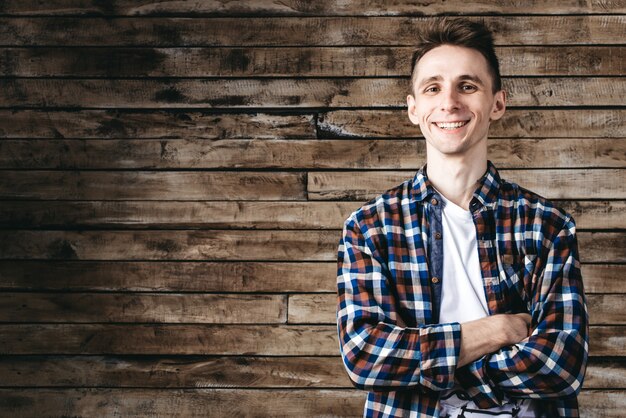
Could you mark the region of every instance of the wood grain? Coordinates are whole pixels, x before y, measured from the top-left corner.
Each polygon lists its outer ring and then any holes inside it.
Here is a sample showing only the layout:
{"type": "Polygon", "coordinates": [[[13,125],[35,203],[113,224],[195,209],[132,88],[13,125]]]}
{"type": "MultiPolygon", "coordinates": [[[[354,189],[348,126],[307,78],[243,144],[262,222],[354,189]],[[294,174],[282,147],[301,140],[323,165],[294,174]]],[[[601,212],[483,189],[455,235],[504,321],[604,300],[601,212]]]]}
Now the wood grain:
{"type": "MultiPolygon", "coordinates": [[[[625,180],[626,171],[617,169],[580,169],[576,170],[545,169],[541,170],[499,170],[502,178],[517,184],[549,199],[626,199],[626,190],[621,186],[625,180]],[[616,180],[607,183],[606,179],[616,180]]],[[[361,171],[357,172],[353,171],[317,171],[308,173],[307,193],[310,200],[368,200],[414,177],[415,171],[361,171]]]]}
{"type": "MultiPolygon", "coordinates": [[[[294,169],[420,169],[426,158],[425,141],[412,139],[350,140],[346,139],[326,140],[268,140],[262,139],[240,140],[173,139],[161,140],[6,140],[0,141],[0,169],[182,169],[186,168],[229,169],[235,168],[246,169],[269,168],[294,169]]],[[[626,167],[626,139],[594,138],[548,139],[493,139],[489,141],[489,157],[499,168],[561,168],[626,167]]]]}
{"type": "MultiPolygon", "coordinates": [[[[341,229],[345,219],[363,204],[358,202],[322,201],[297,202],[289,201],[212,201],[206,202],[146,201],[72,201],[3,201],[0,207],[0,228],[18,229],[64,229],[73,227],[107,229],[181,229],[186,228],[209,229],[341,229]]],[[[572,214],[579,230],[592,229],[597,230],[626,229],[626,201],[560,201],[553,202],[572,214]]]]}
{"type": "Polygon", "coordinates": [[[198,112],[164,111],[149,111],[145,112],[114,110],[93,110],[67,111],[41,110],[0,110],[0,120],[12,122],[0,124],[0,138],[52,138],[56,139],[89,138],[138,138],[169,139],[177,138],[194,139],[219,139],[232,138],[236,139],[255,138],[259,139],[300,138],[316,138],[315,123],[312,115],[233,114],[213,114],[198,112]]]}
{"type": "MultiPolygon", "coordinates": [[[[5,92],[0,98],[0,107],[56,108],[61,107],[106,109],[111,108],[179,108],[183,109],[204,108],[222,109],[271,108],[316,108],[321,107],[334,108],[405,107],[408,89],[408,79],[388,78],[321,79],[186,79],[178,80],[142,79],[138,80],[18,78],[0,79],[0,88],[5,92]]],[[[626,95],[626,85],[621,78],[613,77],[594,78],[588,77],[571,78],[561,77],[546,78],[503,78],[503,88],[509,92],[508,105],[512,107],[527,106],[583,106],[587,107],[610,106],[621,106],[626,95]]]]}
{"type": "Polygon", "coordinates": [[[571,0],[555,2],[547,0],[532,0],[521,3],[511,0],[495,2],[485,0],[463,1],[459,0],[435,1],[422,1],[418,4],[413,0],[396,0],[392,3],[382,0],[345,0],[339,3],[331,0],[320,0],[313,2],[305,2],[294,0],[245,0],[227,1],[207,0],[190,4],[178,1],[144,1],[139,4],[131,0],[118,0],[113,3],[86,2],[78,0],[49,0],[42,4],[36,0],[5,0],[0,8],[1,14],[16,16],[24,15],[37,16],[87,16],[91,15],[114,16],[165,16],[169,15],[182,16],[223,16],[253,15],[308,16],[361,15],[365,16],[392,15],[409,15],[466,14],[470,15],[479,14],[598,14],[626,13],[626,6],[623,1],[607,1],[591,0],[579,1],[571,0]]]}
{"type": "Polygon", "coordinates": [[[93,293],[17,293],[1,292],[0,297],[0,322],[93,323],[188,323],[221,324],[285,323],[287,319],[287,295],[183,294],[145,294],[109,293],[105,294],[93,293]]]}
{"type": "MultiPolygon", "coordinates": [[[[79,48],[58,48],[45,47],[36,49],[28,48],[0,48],[0,75],[7,77],[258,77],[367,77],[408,76],[411,71],[412,47],[382,47],[274,48],[79,48]]],[[[626,49],[622,46],[590,46],[551,47],[526,46],[522,47],[501,47],[496,50],[500,63],[502,76],[619,76],[626,72],[626,49]]]]}
{"type": "MultiPolygon", "coordinates": [[[[7,382],[20,387],[103,387],[116,388],[120,387],[139,388],[222,388],[237,387],[260,388],[353,388],[338,354],[336,356],[318,357],[254,357],[184,356],[3,356],[0,360],[0,375],[7,382]]],[[[626,370],[623,357],[607,361],[591,357],[587,368],[584,384],[584,389],[626,389],[626,370]]]]}
{"type": "MultiPolygon", "coordinates": [[[[0,261],[0,290],[12,290],[81,292],[86,291],[169,292],[238,292],[242,293],[265,292],[333,292],[336,287],[336,262],[254,262],[250,261],[232,262],[169,262],[165,261],[149,262],[138,261],[102,262],[48,261],[16,260],[0,261]]],[[[624,282],[617,279],[623,271],[613,268],[621,266],[607,266],[602,275],[612,274],[616,288],[624,282]]]]}
{"type": "MultiPolygon", "coordinates": [[[[535,137],[572,138],[592,137],[590,138],[623,138],[623,126],[626,120],[626,110],[614,109],[592,109],[584,110],[558,109],[507,109],[502,119],[490,125],[489,138],[503,137],[510,138],[535,137]]],[[[318,120],[318,130],[321,137],[330,138],[380,137],[395,138],[417,137],[421,135],[419,128],[411,124],[405,110],[384,110],[338,110],[320,113],[318,120]]]]}
{"type": "Polygon", "coordinates": [[[4,171],[0,177],[0,199],[91,200],[275,200],[306,200],[305,184],[306,178],[305,173],[291,172],[207,172],[180,171],[176,172],[131,171],[4,171]]]}
{"type": "MultiPolygon", "coordinates": [[[[299,356],[336,356],[339,349],[336,325],[229,325],[181,324],[155,325],[129,324],[125,325],[103,324],[20,324],[12,325],[0,324],[0,336],[4,342],[1,351],[3,355],[38,355],[42,354],[93,355],[117,354],[134,355],[226,355],[299,356]]],[[[624,356],[626,339],[623,326],[591,326],[589,335],[591,356],[624,356]]]]}
{"type": "MultiPolygon", "coordinates": [[[[0,38],[5,46],[145,46],[164,47],[197,46],[338,46],[342,45],[363,46],[412,46],[420,26],[432,18],[412,17],[312,17],[303,19],[299,17],[211,18],[112,18],[90,17],[77,18],[65,17],[42,18],[34,17],[0,17],[0,38]]],[[[626,19],[624,15],[574,16],[493,16],[474,18],[487,24],[494,31],[494,39],[497,45],[565,45],[622,44],[623,28],[626,19]]]]}
{"type": "Polygon", "coordinates": [[[626,266],[622,265],[582,264],[581,269],[586,293],[626,293],[626,280],[623,279],[626,277],[626,266]]]}

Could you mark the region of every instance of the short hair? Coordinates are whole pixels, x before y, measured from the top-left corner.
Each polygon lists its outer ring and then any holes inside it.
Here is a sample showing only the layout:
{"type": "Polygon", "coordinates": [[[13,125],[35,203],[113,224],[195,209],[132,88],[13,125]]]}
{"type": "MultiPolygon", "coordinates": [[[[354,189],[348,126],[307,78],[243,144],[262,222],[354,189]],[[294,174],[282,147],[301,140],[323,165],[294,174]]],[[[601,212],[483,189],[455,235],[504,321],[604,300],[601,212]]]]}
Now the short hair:
{"type": "Polygon", "coordinates": [[[440,18],[433,21],[428,22],[419,32],[417,45],[412,57],[411,74],[411,89],[412,93],[416,75],[416,68],[419,61],[426,53],[435,48],[444,45],[458,46],[473,49],[481,53],[486,59],[489,71],[492,77],[492,89],[494,93],[502,89],[499,62],[494,50],[492,33],[484,24],[460,18],[455,19],[445,18],[440,18]]]}

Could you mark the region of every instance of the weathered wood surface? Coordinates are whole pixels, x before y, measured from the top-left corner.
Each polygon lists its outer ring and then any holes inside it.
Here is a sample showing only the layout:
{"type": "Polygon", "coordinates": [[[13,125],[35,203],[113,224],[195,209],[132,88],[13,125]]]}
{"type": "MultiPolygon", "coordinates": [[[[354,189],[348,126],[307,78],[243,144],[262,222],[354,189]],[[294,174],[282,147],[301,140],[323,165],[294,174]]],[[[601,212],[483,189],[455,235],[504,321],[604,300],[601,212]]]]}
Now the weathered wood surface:
{"type": "MultiPolygon", "coordinates": [[[[35,49],[27,48],[0,48],[0,75],[16,77],[242,77],[354,77],[409,76],[411,68],[412,47],[404,47],[256,48],[57,48],[43,47],[35,49]]],[[[584,46],[554,47],[525,46],[521,47],[501,47],[496,49],[502,76],[622,76],[626,71],[626,49],[622,46],[584,46]]]]}
{"type": "MultiPolygon", "coordinates": [[[[180,229],[187,228],[210,229],[341,229],[346,218],[361,206],[363,202],[319,201],[300,202],[288,201],[205,201],[201,202],[153,201],[47,201],[43,204],[39,201],[3,201],[0,207],[0,228],[19,229],[62,229],[76,227],[106,229],[180,229]]],[[[556,205],[571,213],[579,230],[590,229],[599,230],[626,229],[626,201],[601,200],[597,201],[554,201],[556,205]]]]}
{"type": "Polygon", "coordinates": [[[234,114],[211,114],[194,111],[189,112],[175,111],[149,111],[145,112],[113,110],[92,110],[70,111],[44,110],[0,110],[0,138],[52,138],[56,139],[71,138],[155,138],[170,139],[174,138],[197,139],[245,139],[316,138],[314,115],[234,114]]]}
{"type": "MultiPolygon", "coordinates": [[[[256,357],[184,356],[180,357],[128,356],[4,356],[0,358],[0,386],[39,387],[103,387],[116,388],[120,387],[143,388],[221,388],[238,387],[261,388],[353,388],[339,355],[324,357],[256,357]]],[[[584,389],[603,389],[626,388],[626,369],[622,358],[607,360],[591,358],[588,365],[584,383],[584,389]]]]}
{"type": "MultiPolygon", "coordinates": [[[[626,180],[626,170],[614,169],[580,169],[576,170],[562,169],[544,169],[535,171],[527,170],[500,170],[501,178],[513,182],[549,199],[626,199],[626,189],[622,186],[626,180]],[[606,179],[612,179],[609,183],[606,179]]],[[[307,194],[309,200],[335,200],[339,199],[356,200],[369,200],[381,193],[396,186],[415,175],[414,171],[361,171],[357,172],[349,171],[317,171],[308,173],[307,180],[307,194]]]]}
{"type": "MultiPolygon", "coordinates": [[[[98,79],[0,78],[0,88],[4,93],[0,98],[0,107],[41,107],[48,108],[61,107],[84,108],[169,108],[174,107],[183,109],[204,108],[231,109],[262,108],[335,108],[406,107],[406,95],[408,91],[408,79],[391,78],[317,79],[188,79],[163,81],[159,79],[128,79],[120,80],[98,79]]],[[[546,78],[503,78],[503,86],[509,94],[508,106],[583,106],[587,107],[610,106],[621,106],[626,95],[626,84],[622,78],[612,77],[595,78],[591,77],[570,78],[562,77],[546,78]]]]}
{"type": "MultiPolygon", "coordinates": [[[[4,291],[54,291],[77,292],[91,291],[168,292],[238,292],[242,293],[261,292],[336,292],[336,265],[335,261],[323,262],[168,262],[163,261],[155,262],[92,262],[12,260],[0,262],[0,288],[4,291]]],[[[602,293],[626,293],[626,265],[614,264],[583,264],[581,269],[587,294],[602,293]]]]}
{"type": "Polygon", "coordinates": [[[17,293],[1,292],[0,297],[0,322],[93,323],[167,323],[254,324],[287,323],[287,295],[180,294],[80,293],[17,293]]]}
{"type": "MultiPolygon", "coordinates": [[[[583,110],[547,109],[536,110],[530,109],[508,109],[502,119],[490,125],[489,138],[549,137],[558,138],[579,138],[584,137],[601,138],[623,138],[623,127],[626,122],[626,110],[614,109],[588,109],[583,110]]],[[[338,110],[320,113],[318,120],[318,131],[320,136],[328,138],[349,137],[416,137],[420,135],[419,129],[409,121],[405,110],[338,110]]]]}
{"type": "Polygon", "coordinates": [[[0,199],[96,200],[306,200],[306,174],[299,172],[236,172],[232,171],[208,172],[181,171],[175,172],[135,171],[32,171],[4,171],[0,177],[0,199]]]}
{"type": "MultiPolygon", "coordinates": [[[[337,296],[334,294],[293,294],[289,296],[288,323],[295,324],[331,324],[336,322],[336,314],[337,296]]],[[[587,301],[590,319],[590,323],[594,325],[626,325],[626,297],[622,294],[618,295],[587,295],[587,301]]]]}
{"type": "MultiPolygon", "coordinates": [[[[220,324],[335,324],[337,298],[334,293],[323,294],[259,295],[224,294],[183,294],[71,293],[17,293],[3,292],[0,296],[0,322],[17,323],[193,323],[220,324]]],[[[621,295],[588,295],[587,300],[591,325],[626,325],[626,298],[621,295]]]]}
{"type": "Polygon", "coordinates": [[[579,1],[571,0],[555,2],[548,0],[528,0],[522,3],[511,0],[497,1],[483,0],[465,1],[459,0],[433,1],[397,0],[390,2],[383,0],[345,0],[341,2],[330,0],[320,0],[313,2],[305,2],[294,0],[246,0],[226,1],[208,0],[192,3],[176,1],[143,1],[139,4],[132,0],[118,0],[112,3],[78,0],[49,0],[43,3],[37,0],[5,0],[0,7],[0,14],[16,16],[24,15],[35,16],[152,16],[183,15],[187,16],[238,15],[248,16],[252,14],[256,16],[272,15],[289,16],[309,16],[360,15],[364,16],[462,14],[468,15],[485,14],[598,14],[626,13],[626,5],[623,0],[610,1],[590,0],[579,1]]]}
{"type": "MultiPolygon", "coordinates": [[[[406,139],[352,140],[342,139],[280,140],[253,139],[247,140],[166,139],[158,140],[7,140],[0,141],[0,169],[183,169],[187,168],[234,169],[278,168],[285,169],[420,169],[426,158],[425,140],[406,139]]],[[[561,168],[626,167],[626,139],[599,138],[494,139],[489,141],[489,158],[500,168],[561,168]]]]}
{"type": "MultiPolygon", "coordinates": [[[[286,356],[336,356],[338,348],[337,325],[247,325],[169,324],[165,325],[141,324],[18,324],[12,325],[0,324],[0,336],[3,342],[2,355],[38,355],[42,354],[93,355],[117,354],[134,355],[237,355],[286,356]]],[[[626,345],[626,326],[590,326],[590,356],[624,356],[626,345]]]]}
{"type": "MultiPolygon", "coordinates": [[[[231,230],[117,231],[45,231],[5,230],[0,232],[0,259],[95,260],[196,260],[200,261],[217,260],[329,261],[336,260],[338,242],[340,235],[338,231],[314,230],[289,231],[279,230],[231,230]]],[[[626,263],[626,232],[581,232],[577,234],[580,251],[581,262],[614,263],[626,263]]]]}
{"type": "MultiPolygon", "coordinates": [[[[59,17],[44,18],[38,17],[0,17],[0,38],[3,46],[152,46],[156,47],[185,46],[339,46],[343,45],[360,46],[413,46],[419,27],[432,18],[410,17],[325,17],[185,18],[115,18],[87,17],[81,18],[59,17]]],[[[495,16],[473,18],[484,22],[493,30],[495,43],[499,45],[619,45],[623,43],[623,29],[626,19],[624,15],[572,15],[568,16],[495,16]]]]}

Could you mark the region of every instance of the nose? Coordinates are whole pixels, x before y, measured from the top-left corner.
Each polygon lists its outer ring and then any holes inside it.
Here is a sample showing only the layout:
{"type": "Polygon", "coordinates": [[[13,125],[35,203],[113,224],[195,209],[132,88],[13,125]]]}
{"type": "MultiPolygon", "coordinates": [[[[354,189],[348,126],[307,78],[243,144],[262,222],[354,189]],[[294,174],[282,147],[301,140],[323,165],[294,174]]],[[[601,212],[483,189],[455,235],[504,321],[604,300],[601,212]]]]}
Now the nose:
{"type": "Polygon", "coordinates": [[[440,99],[441,97],[440,108],[443,111],[451,111],[458,110],[460,106],[459,101],[458,92],[454,89],[446,89],[441,92],[440,99]]]}

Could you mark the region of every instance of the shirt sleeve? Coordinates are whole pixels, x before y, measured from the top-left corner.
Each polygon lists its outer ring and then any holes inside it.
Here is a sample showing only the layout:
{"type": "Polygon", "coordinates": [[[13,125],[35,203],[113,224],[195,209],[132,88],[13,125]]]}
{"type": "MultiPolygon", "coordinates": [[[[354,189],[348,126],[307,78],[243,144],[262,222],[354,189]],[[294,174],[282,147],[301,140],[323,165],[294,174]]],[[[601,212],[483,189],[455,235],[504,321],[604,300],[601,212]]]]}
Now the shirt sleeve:
{"type": "Polygon", "coordinates": [[[543,399],[575,399],[582,386],[588,355],[588,317],[579,261],[574,221],[569,216],[549,249],[543,263],[536,264],[535,272],[542,268],[542,274],[536,274],[537,280],[532,285],[531,325],[533,329],[529,337],[515,345],[504,347],[499,351],[483,357],[457,370],[457,379],[482,408],[497,405],[503,394],[513,397],[543,399]]]}
{"type": "Polygon", "coordinates": [[[455,323],[418,327],[406,327],[397,311],[397,289],[393,286],[387,265],[375,243],[380,242],[381,236],[375,237],[376,229],[371,227],[364,233],[354,214],[344,224],[342,237],[339,244],[337,278],[338,296],[337,319],[341,356],[350,379],[357,388],[373,391],[415,387],[421,387],[433,390],[444,390],[452,387],[460,349],[460,323],[455,323]]]}

